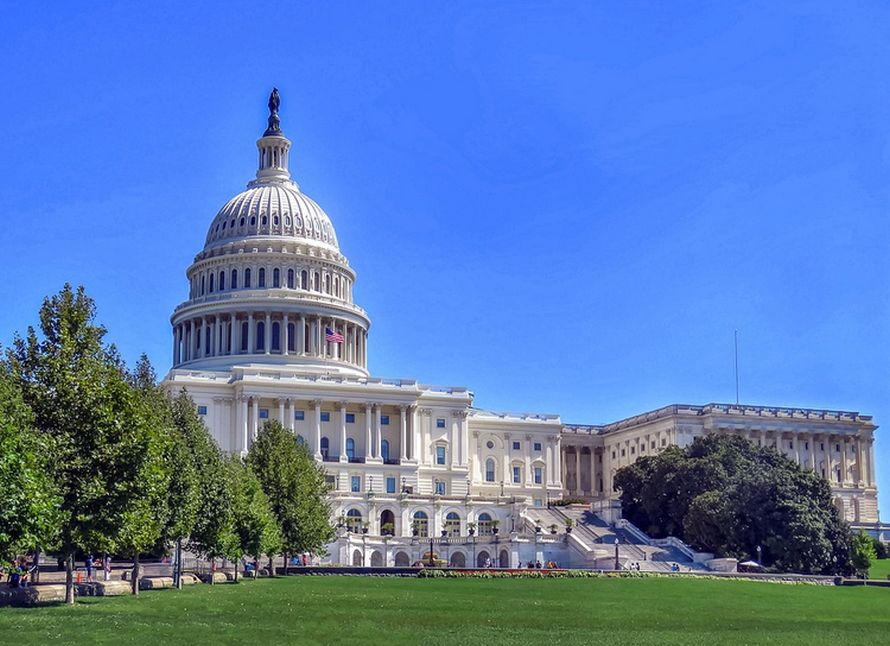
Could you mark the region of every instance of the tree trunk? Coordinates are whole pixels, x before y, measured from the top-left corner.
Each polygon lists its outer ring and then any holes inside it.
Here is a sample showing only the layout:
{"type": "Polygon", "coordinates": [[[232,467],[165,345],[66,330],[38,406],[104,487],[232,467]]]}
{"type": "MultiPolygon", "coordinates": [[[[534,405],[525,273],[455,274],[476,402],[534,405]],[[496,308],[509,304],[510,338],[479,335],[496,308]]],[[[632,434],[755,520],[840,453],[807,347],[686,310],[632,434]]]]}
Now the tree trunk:
{"type": "Polygon", "coordinates": [[[140,574],[139,555],[137,552],[134,556],[134,562],[131,577],[131,588],[132,594],[138,596],[139,594],[139,582],[140,574]]]}
{"type": "MultiPolygon", "coordinates": [[[[289,561],[287,552],[285,552],[283,556],[283,571],[285,576],[289,575],[288,574],[288,569],[289,561]]],[[[272,558],[270,555],[270,574],[272,574],[272,569],[271,567],[272,563],[272,558]]]]}
{"type": "Polygon", "coordinates": [[[177,538],[175,552],[174,581],[175,589],[182,589],[182,537],[177,538]]]}
{"type": "Polygon", "coordinates": [[[33,567],[34,565],[33,574],[30,581],[34,584],[39,584],[40,566],[39,568],[41,552],[39,544],[35,548],[34,560],[33,567]]]}
{"type": "Polygon", "coordinates": [[[211,558],[210,563],[210,584],[213,585],[215,584],[214,578],[215,572],[215,558],[211,558]]]}
{"type": "Polygon", "coordinates": [[[240,559],[233,561],[234,567],[234,582],[237,583],[238,581],[238,569],[239,561],[240,559]]]}
{"type": "Polygon", "coordinates": [[[74,553],[69,553],[66,558],[65,562],[66,572],[66,579],[65,602],[67,604],[74,604],[74,553]]]}

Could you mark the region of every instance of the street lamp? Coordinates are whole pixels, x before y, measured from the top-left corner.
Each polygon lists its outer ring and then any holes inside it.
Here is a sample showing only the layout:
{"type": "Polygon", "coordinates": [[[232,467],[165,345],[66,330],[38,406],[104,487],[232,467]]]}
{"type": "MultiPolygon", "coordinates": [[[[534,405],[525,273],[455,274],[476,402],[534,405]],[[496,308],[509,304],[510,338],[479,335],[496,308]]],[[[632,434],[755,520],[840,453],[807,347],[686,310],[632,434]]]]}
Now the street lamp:
{"type": "Polygon", "coordinates": [[[435,564],[433,554],[433,539],[432,532],[430,532],[429,537],[429,564],[432,568],[435,564]]]}
{"type": "Polygon", "coordinates": [[[614,568],[616,571],[619,570],[619,539],[616,537],[614,540],[615,549],[615,553],[614,560],[615,558],[614,568]]]}
{"type": "Polygon", "coordinates": [[[757,557],[757,561],[758,565],[762,567],[761,557],[762,549],[760,545],[756,546],[757,557]]]}
{"type": "Polygon", "coordinates": [[[500,483],[500,496],[503,497],[504,495],[504,484],[505,484],[503,480],[501,480],[500,483]]]}

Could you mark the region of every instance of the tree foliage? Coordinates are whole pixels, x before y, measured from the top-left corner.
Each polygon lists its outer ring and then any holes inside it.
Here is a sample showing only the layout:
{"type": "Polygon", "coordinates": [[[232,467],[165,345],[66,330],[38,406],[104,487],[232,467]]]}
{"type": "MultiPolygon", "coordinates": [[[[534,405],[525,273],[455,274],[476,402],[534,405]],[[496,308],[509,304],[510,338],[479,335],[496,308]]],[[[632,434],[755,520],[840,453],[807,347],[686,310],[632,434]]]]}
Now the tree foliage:
{"type": "Polygon", "coordinates": [[[293,435],[278,422],[273,420],[265,423],[247,456],[247,462],[256,475],[270,503],[280,531],[284,551],[288,553],[321,552],[335,535],[331,522],[331,511],[327,498],[329,488],[326,482],[324,469],[316,462],[305,447],[298,444],[293,435]]]}
{"type": "Polygon", "coordinates": [[[877,556],[873,539],[862,530],[853,536],[852,549],[852,564],[857,573],[862,576],[867,576],[870,566],[877,556]]]}
{"type": "Polygon", "coordinates": [[[244,556],[251,556],[258,560],[261,555],[277,552],[281,545],[281,538],[276,519],[272,512],[269,500],[255,474],[242,460],[240,456],[236,455],[229,458],[229,467],[233,504],[233,522],[235,539],[229,556],[236,560],[244,556]]]}
{"type": "Polygon", "coordinates": [[[655,537],[678,536],[697,548],[723,556],[750,558],[761,545],[763,562],[780,570],[814,573],[850,572],[850,532],[832,503],[831,488],[824,479],[803,469],[771,448],[759,448],[742,438],[723,435],[710,435],[697,439],[686,449],[671,447],[656,456],[644,457],[616,472],[615,484],[620,489],[624,516],[655,537]]]}

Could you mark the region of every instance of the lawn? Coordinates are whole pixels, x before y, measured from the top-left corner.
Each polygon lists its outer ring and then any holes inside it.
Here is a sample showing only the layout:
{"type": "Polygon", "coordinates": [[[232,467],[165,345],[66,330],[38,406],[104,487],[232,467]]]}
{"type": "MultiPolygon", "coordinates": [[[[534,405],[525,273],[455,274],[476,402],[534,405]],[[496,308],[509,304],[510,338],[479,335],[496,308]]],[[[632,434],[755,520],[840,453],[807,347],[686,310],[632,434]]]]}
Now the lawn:
{"type": "Polygon", "coordinates": [[[0,609],[0,643],[21,644],[182,644],[364,644],[594,644],[884,644],[890,631],[890,589],[861,587],[843,588],[709,580],[663,579],[454,580],[353,577],[294,577],[143,593],[140,597],[88,598],[71,607],[58,606],[33,609],[0,609]]]}
{"type": "Polygon", "coordinates": [[[886,580],[890,574],[890,559],[882,559],[880,560],[874,560],[869,570],[869,578],[886,580]]]}

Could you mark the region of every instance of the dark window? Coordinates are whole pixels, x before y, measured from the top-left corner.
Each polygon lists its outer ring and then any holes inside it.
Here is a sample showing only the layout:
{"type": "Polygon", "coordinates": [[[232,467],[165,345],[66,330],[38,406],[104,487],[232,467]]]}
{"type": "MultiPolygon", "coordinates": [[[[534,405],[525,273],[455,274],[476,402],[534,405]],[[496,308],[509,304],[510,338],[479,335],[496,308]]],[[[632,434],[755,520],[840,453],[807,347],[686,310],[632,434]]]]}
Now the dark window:
{"type": "Polygon", "coordinates": [[[350,424],[355,423],[355,414],[353,413],[346,413],[346,423],[350,424]]]}
{"type": "Polygon", "coordinates": [[[258,287],[260,288],[264,288],[265,286],[265,270],[264,268],[260,268],[258,274],[258,287]]]}
{"type": "Polygon", "coordinates": [[[541,451],[542,449],[542,444],[539,442],[535,442],[533,446],[533,450],[536,451],[541,451]]]}
{"type": "Polygon", "coordinates": [[[295,410],[294,413],[294,419],[298,421],[303,421],[305,418],[305,411],[301,410],[295,410]]]}
{"type": "Polygon", "coordinates": [[[330,413],[328,412],[321,412],[320,415],[320,420],[323,422],[329,422],[330,420],[330,413]]]}
{"type": "Polygon", "coordinates": [[[445,420],[444,418],[437,418],[436,423],[436,427],[439,428],[444,428],[446,427],[445,420]]]}
{"type": "Polygon", "coordinates": [[[393,494],[396,492],[396,477],[386,477],[386,493],[393,494]]]}
{"type": "Polygon", "coordinates": [[[262,419],[268,419],[269,417],[269,410],[267,409],[260,409],[259,412],[259,418],[262,419]]]}
{"type": "Polygon", "coordinates": [[[386,426],[389,425],[389,416],[387,415],[381,415],[381,422],[380,422],[382,426],[386,426]]]}
{"type": "Polygon", "coordinates": [[[248,268],[244,270],[244,287],[246,288],[250,288],[251,286],[251,272],[250,268],[248,268]]]}
{"type": "Polygon", "coordinates": [[[207,406],[199,405],[201,406],[197,406],[197,411],[199,415],[203,416],[207,415],[207,406]]]}
{"type": "Polygon", "coordinates": [[[293,269],[289,269],[288,271],[287,278],[287,286],[290,290],[294,288],[294,273],[293,269]]]}
{"type": "Polygon", "coordinates": [[[305,290],[307,289],[307,273],[305,270],[301,272],[301,288],[305,290]]]}
{"type": "Polygon", "coordinates": [[[277,288],[280,287],[280,271],[278,268],[274,268],[273,271],[273,288],[277,288]]]}
{"type": "Polygon", "coordinates": [[[248,352],[248,322],[242,322],[241,327],[241,337],[240,342],[241,346],[240,350],[243,352],[248,352]]]}
{"type": "Polygon", "coordinates": [[[320,441],[320,448],[323,459],[327,459],[329,455],[329,439],[326,437],[322,437],[320,441]]]}
{"type": "Polygon", "coordinates": [[[219,290],[224,292],[225,288],[225,273],[224,271],[220,271],[219,276],[219,290]]]}
{"type": "Polygon", "coordinates": [[[280,324],[277,322],[273,322],[272,327],[271,351],[281,351],[280,338],[280,324]]]}
{"type": "Polygon", "coordinates": [[[265,346],[265,322],[258,322],[256,326],[256,343],[255,350],[259,351],[264,350],[265,346]]]}
{"type": "MultiPolygon", "coordinates": [[[[355,476],[351,476],[351,492],[361,492],[361,476],[355,476]]],[[[360,516],[358,522],[357,527],[360,527],[361,523],[360,516]]],[[[351,530],[356,532],[356,529],[351,530]]]]}
{"type": "Polygon", "coordinates": [[[444,446],[436,446],[436,465],[445,465],[446,455],[446,450],[444,446]]]}
{"type": "Polygon", "coordinates": [[[513,440],[512,445],[513,450],[520,450],[521,446],[521,443],[518,441],[514,441],[513,440]]]}
{"type": "Polygon", "coordinates": [[[384,439],[381,443],[381,456],[384,461],[389,460],[390,450],[389,440],[384,439]]]}
{"type": "Polygon", "coordinates": [[[346,444],[346,452],[347,458],[351,460],[355,458],[355,442],[353,438],[348,438],[346,444]]]}

